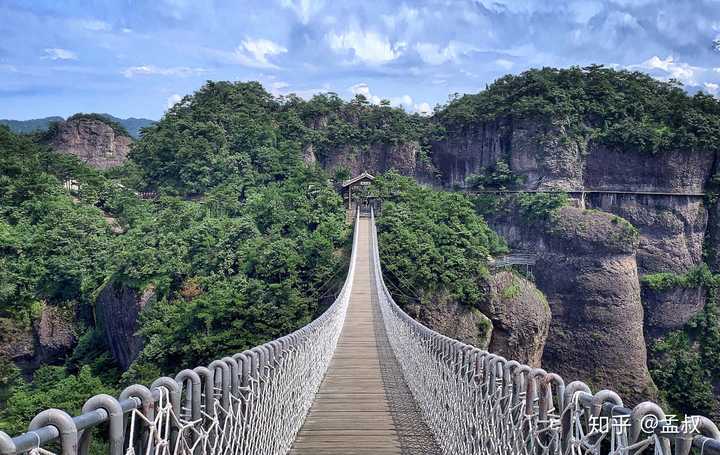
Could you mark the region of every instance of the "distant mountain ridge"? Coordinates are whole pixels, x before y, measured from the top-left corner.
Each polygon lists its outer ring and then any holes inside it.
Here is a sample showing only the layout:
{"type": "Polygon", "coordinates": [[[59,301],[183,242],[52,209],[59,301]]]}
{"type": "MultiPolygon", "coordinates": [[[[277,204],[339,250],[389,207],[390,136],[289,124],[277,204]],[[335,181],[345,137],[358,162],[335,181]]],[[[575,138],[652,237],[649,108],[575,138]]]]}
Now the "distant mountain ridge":
{"type": "MultiPolygon", "coordinates": [[[[66,120],[62,117],[56,116],[42,118],[25,120],[20,120],[0,119],[0,125],[4,125],[9,127],[12,132],[24,134],[47,130],[51,123],[66,120]]],[[[129,132],[132,137],[136,139],[140,137],[140,132],[142,128],[152,126],[156,121],[148,119],[131,117],[126,119],[119,118],[106,113],[101,114],[111,120],[116,122],[122,126],[129,132]]]]}

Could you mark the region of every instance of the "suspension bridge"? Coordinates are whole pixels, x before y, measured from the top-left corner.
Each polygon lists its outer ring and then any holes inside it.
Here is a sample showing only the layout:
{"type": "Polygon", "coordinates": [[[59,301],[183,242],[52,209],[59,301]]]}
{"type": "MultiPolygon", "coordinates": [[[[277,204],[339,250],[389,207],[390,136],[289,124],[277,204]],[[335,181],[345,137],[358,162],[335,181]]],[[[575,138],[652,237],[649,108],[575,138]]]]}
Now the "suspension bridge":
{"type": "Polygon", "coordinates": [[[414,320],[395,304],[383,281],[374,216],[356,216],[351,260],[346,280],[334,303],[317,319],[293,333],[260,346],[154,381],[149,387],[137,384],[127,387],[117,398],[99,394],[87,400],[80,415],[73,417],[58,408],[39,412],[29,424],[28,432],[13,438],[0,431],[0,454],[89,454],[92,438],[102,434],[109,455],[379,454],[506,454],[510,455],[569,454],[720,454],[720,430],[708,419],[699,415],[677,421],[652,402],[641,403],[631,409],[624,407],[621,397],[611,390],[593,391],[579,380],[566,384],[560,376],[510,360],[441,335],[414,320]]]}

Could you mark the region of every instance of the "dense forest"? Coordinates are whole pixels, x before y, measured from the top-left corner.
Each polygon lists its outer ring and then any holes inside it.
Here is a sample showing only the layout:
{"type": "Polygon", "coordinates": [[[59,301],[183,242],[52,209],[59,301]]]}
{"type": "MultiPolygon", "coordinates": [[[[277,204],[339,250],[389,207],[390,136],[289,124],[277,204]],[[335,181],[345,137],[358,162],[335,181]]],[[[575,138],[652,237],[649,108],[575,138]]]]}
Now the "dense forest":
{"type": "Polygon", "coordinates": [[[319,303],[342,279],[349,236],[340,198],[321,170],[302,165],[299,152],[301,132],[292,130],[295,118],[257,84],[210,84],[174,108],[138,142],[133,161],[104,175],[87,168],[69,156],[55,154],[31,139],[0,129],[0,235],[2,286],[0,293],[0,315],[4,338],[31,325],[45,307],[54,307],[76,321],[77,345],[70,355],[36,371],[29,383],[12,364],[3,362],[0,426],[13,434],[22,430],[35,412],[42,408],[60,405],[75,413],[90,391],[114,390],[131,381],[144,381],[256,345],[304,325],[321,311],[319,303]],[[151,285],[157,290],[156,302],[142,314],[141,333],[147,337],[144,350],[128,370],[123,373],[110,354],[96,318],[95,300],[101,289],[111,284],[141,290],[151,285]],[[132,189],[159,188],[158,200],[142,201],[132,189]],[[69,177],[81,183],[78,194],[68,194],[62,184],[69,177]],[[122,226],[122,234],[114,233],[109,219],[122,226]]]}
{"type": "Polygon", "coordinates": [[[720,102],[711,95],[699,92],[690,97],[680,83],[672,80],[668,82],[660,81],[640,72],[614,69],[595,65],[587,67],[573,67],[566,69],[546,68],[529,70],[517,75],[507,75],[497,80],[478,94],[456,96],[437,113],[436,117],[446,131],[457,130],[478,122],[501,121],[508,125],[529,120],[537,121],[552,129],[561,129],[571,138],[592,139],[610,146],[650,153],[663,151],[699,149],[714,152],[720,150],[720,102]]]}
{"type": "MultiPolygon", "coordinates": [[[[295,97],[274,98],[257,83],[211,82],[173,107],[160,122],[145,130],[125,165],[103,172],[92,170],[68,155],[55,154],[42,144],[43,135],[20,136],[0,126],[0,236],[1,262],[0,317],[6,342],[30,327],[48,307],[71,322],[78,341],[69,354],[35,370],[31,379],[10,362],[0,364],[0,427],[13,434],[22,431],[31,417],[42,408],[58,406],[75,413],[91,392],[117,392],[125,383],[142,382],[254,346],[306,324],[323,310],[343,281],[351,235],[340,197],[334,185],[343,175],[328,175],[318,166],[308,166],[302,162],[302,144],[315,143],[321,155],[345,144],[359,145],[382,141],[400,141],[419,137],[424,121],[386,104],[372,106],[361,96],[347,103],[331,93],[305,101],[295,97]],[[144,348],[125,371],[113,357],[99,317],[98,296],[108,286],[140,292],[152,288],[156,298],[141,314],[139,332],[144,338],[144,348]],[[143,200],[136,191],[156,191],[155,200],[143,200]],[[79,183],[76,192],[62,186],[69,178],[79,183]],[[326,118],[323,130],[311,127],[318,118],[326,118]]],[[[390,174],[378,188],[390,199],[381,234],[413,243],[414,230],[400,225],[410,210],[428,212],[415,223],[433,223],[435,231],[424,234],[415,248],[390,256],[387,266],[397,274],[407,274],[408,261],[432,245],[435,252],[411,278],[418,293],[471,302],[482,292],[475,281],[487,272],[487,257],[504,247],[464,197],[422,188],[409,179],[390,174]],[[474,276],[462,276],[468,266],[478,271],[474,276]]]]}
{"type": "MultiPolygon", "coordinates": [[[[689,95],[676,83],[659,82],[641,73],[593,68],[543,69],[503,77],[478,94],[455,97],[428,119],[382,103],[374,106],[362,95],[346,102],[335,94],[318,95],[307,101],[295,96],[273,97],[258,83],[210,82],[172,107],[159,122],[145,129],[124,166],[101,172],[88,168],[71,156],[56,154],[43,145],[41,135],[19,135],[0,125],[0,342],[12,343],[45,313],[71,322],[75,342],[70,352],[37,368],[21,368],[0,356],[0,428],[9,433],[21,433],[37,410],[58,406],[76,413],[87,396],[103,391],[115,394],[124,384],[148,381],[261,343],[304,325],[320,313],[342,283],[351,238],[337,184],[349,176],[345,169],[326,170],[302,161],[304,147],[311,143],[320,160],[348,146],[358,151],[376,143],[397,144],[413,141],[422,145],[418,160],[430,160],[433,142],[476,122],[540,120],[576,135],[649,153],[694,148],[717,152],[720,141],[720,102],[705,94],[689,95]],[[143,350],[126,370],[113,356],[96,309],[99,294],[110,286],[139,293],[152,288],[154,301],[142,311],[138,333],[144,337],[143,350]],[[69,178],[80,183],[77,191],[63,186],[69,178]],[[138,192],[156,192],[154,200],[140,199],[138,192]]],[[[421,186],[411,179],[392,172],[377,178],[373,191],[385,200],[378,224],[385,277],[401,306],[432,305],[450,301],[471,307],[482,299],[490,258],[508,251],[504,241],[489,228],[482,215],[498,208],[498,200],[478,199],[421,186]]],[[[704,411],[716,372],[706,367],[720,353],[716,308],[711,306],[681,331],[658,343],[654,378],[663,391],[679,398],[673,404],[684,411],[704,411]],[[681,350],[704,337],[703,349],[681,350]]],[[[520,195],[514,200],[529,223],[544,219],[568,202],[565,196],[520,195]]],[[[518,178],[502,163],[470,182],[479,187],[506,187],[518,178]]]]}

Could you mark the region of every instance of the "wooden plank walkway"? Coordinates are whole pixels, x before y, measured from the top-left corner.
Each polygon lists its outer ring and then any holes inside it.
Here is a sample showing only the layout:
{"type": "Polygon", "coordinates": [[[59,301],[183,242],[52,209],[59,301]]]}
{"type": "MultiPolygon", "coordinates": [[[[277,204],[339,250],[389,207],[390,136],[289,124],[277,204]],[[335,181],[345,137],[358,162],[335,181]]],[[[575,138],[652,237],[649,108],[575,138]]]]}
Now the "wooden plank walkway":
{"type": "Polygon", "coordinates": [[[338,345],[326,375],[304,424],[295,441],[291,454],[321,455],[326,454],[393,454],[408,453],[398,428],[398,416],[393,414],[393,405],[389,399],[383,367],[387,351],[383,345],[384,330],[380,322],[380,315],[371,274],[370,235],[370,221],[366,218],[360,218],[356,269],[348,312],[338,345]]]}

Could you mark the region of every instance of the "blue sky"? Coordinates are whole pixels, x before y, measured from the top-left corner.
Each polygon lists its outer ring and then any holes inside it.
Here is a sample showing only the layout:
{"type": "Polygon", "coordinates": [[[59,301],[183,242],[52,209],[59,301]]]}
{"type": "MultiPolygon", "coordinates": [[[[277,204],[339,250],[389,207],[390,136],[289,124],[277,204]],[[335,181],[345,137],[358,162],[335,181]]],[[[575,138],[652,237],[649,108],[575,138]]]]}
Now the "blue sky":
{"type": "Polygon", "coordinates": [[[451,0],[402,1],[390,0],[247,0],[225,1],[195,0],[66,0],[0,1],[0,118],[22,119],[79,112],[108,112],[121,117],[135,116],[158,119],[173,102],[201,86],[205,80],[259,80],[274,94],[296,93],[304,97],[323,91],[333,91],[347,99],[360,92],[375,101],[386,98],[410,111],[426,111],[455,93],[475,93],[505,73],[518,73],[530,67],[583,65],[597,63],[644,71],[663,79],[673,77],[684,82],[689,90],[720,94],[720,53],[712,49],[712,41],[720,37],[720,0],[615,0],[611,1],[451,0]]]}

